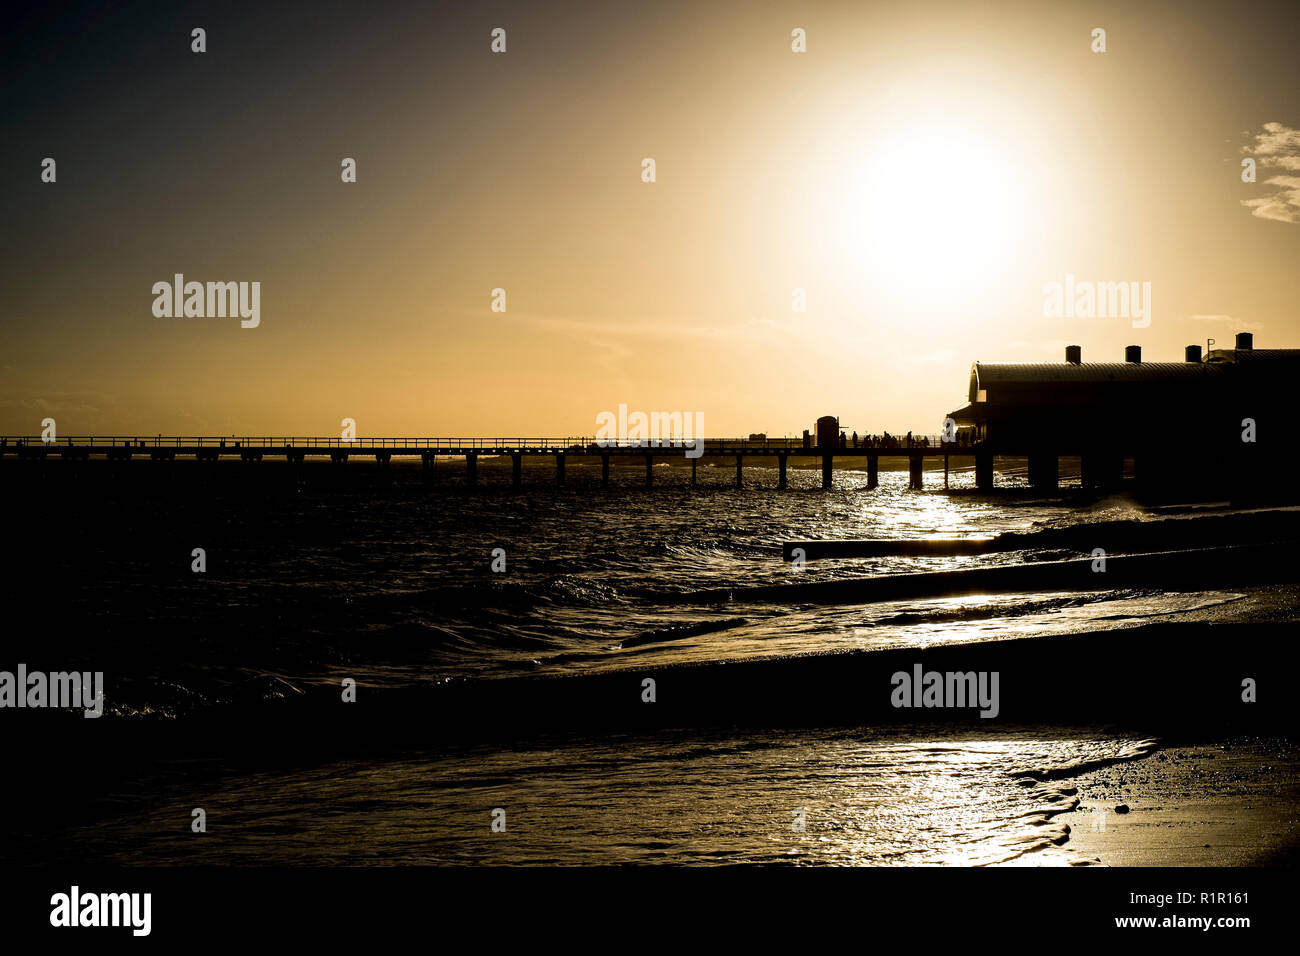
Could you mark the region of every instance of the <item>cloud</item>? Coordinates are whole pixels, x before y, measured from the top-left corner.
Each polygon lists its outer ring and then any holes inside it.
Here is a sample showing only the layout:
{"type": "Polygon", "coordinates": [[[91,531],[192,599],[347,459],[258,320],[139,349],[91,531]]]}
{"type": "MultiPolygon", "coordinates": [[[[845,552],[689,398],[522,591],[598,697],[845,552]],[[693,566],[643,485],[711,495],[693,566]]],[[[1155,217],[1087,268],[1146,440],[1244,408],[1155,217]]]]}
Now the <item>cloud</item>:
{"type": "MultiPolygon", "coordinates": [[[[1243,147],[1242,152],[1253,156],[1261,168],[1300,172],[1300,130],[1290,128],[1277,121],[1263,124],[1262,131],[1256,133],[1254,145],[1243,147]]],[[[1259,198],[1241,201],[1242,205],[1251,209],[1254,217],[1282,222],[1300,223],[1300,177],[1283,173],[1264,180],[1259,185],[1276,187],[1275,191],[1259,198]]]]}
{"type": "Polygon", "coordinates": [[[43,395],[29,395],[8,391],[0,395],[0,410],[38,414],[61,414],[67,416],[95,417],[101,414],[104,396],[94,392],[70,392],[62,391],[50,392],[43,395]]]}
{"type": "Polygon", "coordinates": [[[549,333],[569,336],[601,351],[609,360],[620,361],[636,355],[640,339],[703,345],[714,343],[717,348],[728,342],[754,343],[763,341],[774,348],[788,344],[790,338],[799,334],[801,316],[781,319],[753,318],[723,326],[691,326],[668,320],[656,321],[652,319],[627,322],[600,322],[523,313],[515,317],[549,333]]]}
{"type": "Polygon", "coordinates": [[[1243,200],[1241,205],[1252,208],[1252,216],[1276,221],[1293,223],[1300,222],[1300,177],[1292,176],[1274,176],[1264,181],[1263,185],[1271,185],[1279,187],[1278,191],[1269,196],[1251,200],[1243,200]]]}
{"type": "Polygon", "coordinates": [[[1253,332],[1262,330],[1262,326],[1258,323],[1247,322],[1233,316],[1224,314],[1194,314],[1186,317],[1193,321],[1218,323],[1228,325],[1239,331],[1248,331],[1253,332]]]}
{"type": "Polygon", "coordinates": [[[1291,129],[1278,122],[1265,123],[1261,132],[1255,134],[1255,143],[1253,147],[1244,147],[1242,151],[1251,154],[1261,161],[1260,165],[1296,171],[1300,171],[1300,130],[1291,129]]]}

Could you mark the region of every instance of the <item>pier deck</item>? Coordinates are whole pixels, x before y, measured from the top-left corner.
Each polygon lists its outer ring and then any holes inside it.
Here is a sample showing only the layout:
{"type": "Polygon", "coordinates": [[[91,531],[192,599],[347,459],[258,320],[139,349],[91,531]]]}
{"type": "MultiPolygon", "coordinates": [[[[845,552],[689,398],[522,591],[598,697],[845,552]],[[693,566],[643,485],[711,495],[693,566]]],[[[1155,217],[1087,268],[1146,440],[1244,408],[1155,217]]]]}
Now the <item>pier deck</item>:
{"type": "Polygon", "coordinates": [[[916,436],[885,441],[847,440],[838,446],[822,447],[797,438],[753,439],[703,439],[701,449],[690,443],[601,442],[589,437],[545,438],[445,438],[429,437],[343,438],[300,436],[157,436],[146,438],[135,436],[72,436],[47,441],[38,436],[0,436],[0,457],[13,456],[24,459],[58,458],[68,461],[83,461],[93,456],[121,462],[141,457],[164,462],[187,456],[203,462],[234,457],[250,463],[276,457],[298,464],[308,458],[325,458],[342,465],[352,458],[369,458],[386,468],[393,458],[420,458],[430,478],[437,458],[463,457],[469,482],[476,483],[479,456],[510,456],[513,460],[513,483],[520,484],[522,458],[544,456],[555,459],[557,483],[563,483],[567,457],[599,457],[602,461],[602,478],[608,484],[610,458],[644,458],[647,485],[652,484],[652,459],[685,455],[692,463],[692,484],[699,456],[736,458],[736,484],[741,485],[743,464],[746,458],[777,458],[780,487],[787,488],[787,462],[790,457],[810,457],[822,460],[823,487],[831,488],[834,458],[867,458],[869,487],[877,487],[879,458],[905,458],[909,460],[910,486],[921,489],[924,458],[944,458],[946,487],[950,455],[976,456],[978,474],[983,478],[982,460],[988,459],[987,473],[991,484],[991,456],[980,446],[941,440],[940,436],[916,436]]]}

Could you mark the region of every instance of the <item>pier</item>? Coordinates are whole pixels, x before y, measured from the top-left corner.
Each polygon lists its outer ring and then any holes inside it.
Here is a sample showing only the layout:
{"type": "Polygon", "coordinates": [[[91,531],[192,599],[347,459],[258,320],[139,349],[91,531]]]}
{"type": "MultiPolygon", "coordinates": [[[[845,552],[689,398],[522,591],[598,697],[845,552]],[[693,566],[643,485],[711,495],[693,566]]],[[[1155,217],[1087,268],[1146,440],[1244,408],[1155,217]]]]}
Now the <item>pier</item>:
{"type": "Polygon", "coordinates": [[[591,437],[507,438],[236,436],[0,436],[0,459],[83,461],[96,457],[123,463],[139,457],[163,463],[184,457],[207,463],[228,458],[254,464],[272,457],[300,467],[307,458],[325,459],[342,468],[353,458],[369,459],[386,472],[394,458],[421,459],[425,481],[435,480],[439,459],[462,459],[467,486],[478,485],[480,457],[510,457],[512,486],[521,487],[524,458],[552,458],[556,485],[564,485],[569,458],[601,459],[601,485],[609,487],[612,459],[644,461],[645,486],[653,486],[655,461],[686,457],[694,488],[700,457],[734,459],[736,487],[743,487],[745,463],[776,461],[779,489],[787,489],[790,457],[820,462],[822,488],[831,489],[836,459],[866,459],[868,490],[878,487],[880,462],[906,460],[910,490],[923,490],[926,459],[943,461],[943,488],[948,489],[952,456],[973,460],[976,490],[993,491],[996,458],[1023,460],[1030,488],[1049,493],[1059,488],[1061,458],[1078,458],[1083,488],[1107,492],[1121,488],[1129,462],[1138,490],[1209,491],[1242,500],[1286,491],[1294,456],[1288,415],[1292,385],[1300,371],[1300,349],[1255,349],[1252,333],[1238,333],[1234,349],[1203,349],[1189,344],[1182,362],[1143,363],[1140,346],[1127,346],[1123,362],[1083,363],[1081,346],[1067,346],[1064,363],[973,363],[964,406],[947,414],[944,435],[849,434],[837,416],[823,416],[801,437],[710,438],[682,441],[599,440],[591,437]]]}
{"type": "Polygon", "coordinates": [[[274,458],[299,466],[308,458],[328,460],[340,468],[353,459],[370,459],[380,470],[389,468],[394,458],[420,459],[426,480],[433,481],[438,459],[462,458],[468,486],[478,484],[478,459],[484,456],[510,456],[513,487],[521,486],[523,458],[552,458],[555,464],[555,484],[563,486],[568,458],[600,458],[602,485],[609,486],[611,459],[644,460],[646,487],[653,486],[653,461],[685,456],[691,462],[691,485],[695,486],[699,458],[735,458],[735,487],[743,487],[743,468],[747,460],[777,461],[779,489],[788,488],[787,464],[791,457],[821,459],[822,488],[832,488],[835,458],[866,458],[869,489],[877,487],[880,459],[907,459],[910,489],[922,490],[925,459],[943,459],[946,488],[951,455],[976,457],[978,475],[984,476],[992,488],[992,459],[983,449],[965,442],[943,442],[938,435],[874,442],[866,438],[824,446],[800,438],[702,439],[702,449],[687,446],[638,442],[599,443],[593,438],[336,438],[292,436],[155,436],[73,436],[46,442],[38,436],[0,436],[0,456],[28,460],[58,459],[68,462],[85,461],[93,457],[121,463],[141,458],[163,463],[186,457],[203,463],[232,458],[251,464],[274,458]],[[701,451],[697,457],[686,456],[686,451],[701,451]]]}

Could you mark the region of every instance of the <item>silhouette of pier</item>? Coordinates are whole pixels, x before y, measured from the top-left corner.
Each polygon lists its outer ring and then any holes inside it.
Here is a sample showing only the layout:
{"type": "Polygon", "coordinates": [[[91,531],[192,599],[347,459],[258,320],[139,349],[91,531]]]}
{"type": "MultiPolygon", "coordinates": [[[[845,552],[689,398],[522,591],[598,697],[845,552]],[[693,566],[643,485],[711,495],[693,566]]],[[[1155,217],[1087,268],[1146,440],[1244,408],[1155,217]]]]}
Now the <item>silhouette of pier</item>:
{"type": "MultiPolygon", "coordinates": [[[[949,460],[952,455],[976,456],[978,474],[983,451],[963,441],[945,442],[937,435],[905,437],[862,437],[818,445],[806,438],[701,439],[702,450],[691,443],[599,442],[593,438],[358,438],[226,436],[76,436],[47,441],[38,436],[0,436],[0,456],[31,460],[60,459],[71,463],[95,457],[117,462],[145,459],[163,463],[187,457],[204,463],[233,458],[250,464],[277,458],[298,466],[308,459],[326,459],[341,467],[353,459],[372,459],[381,470],[389,468],[394,458],[421,459],[425,480],[434,481],[438,459],[463,458],[467,483],[472,486],[478,483],[478,459],[485,456],[509,456],[512,460],[512,485],[521,485],[523,458],[553,458],[556,484],[564,484],[566,463],[571,458],[600,458],[603,485],[609,486],[611,460],[644,459],[646,487],[653,485],[653,461],[684,457],[691,462],[691,484],[696,485],[699,458],[735,458],[735,487],[742,487],[745,461],[776,459],[780,489],[788,488],[787,463],[791,457],[821,459],[822,488],[831,488],[835,458],[866,458],[869,488],[877,488],[880,459],[906,459],[909,464],[909,488],[922,489],[925,458],[943,458],[945,488],[948,482],[949,460]]],[[[986,473],[991,487],[992,461],[989,457],[986,473]]]]}
{"type": "Polygon", "coordinates": [[[777,459],[780,489],[786,489],[789,458],[820,459],[823,488],[831,489],[835,459],[866,458],[869,490],[878,486],[880,460],[907,459],[910,489],[922,490],[925,459],[942,459],[946,490],[952,456],[973,458],[976,489],[992,491],[996,457],[1026,459],[1029,485],[1040,491],[1058,489],[1061,459],[1078,457],[1083,487],[1108,491],[1122,486],[1128,461],[1139,485],[1152,490],[1186,484],[1189,476],[1217,492],[1223,487],[1235,498],[1289,490],[1296,457],[1290,422],[1293,386],[1300,374],[1300,349],[1255,349],[1252,333],[1238,333],[1234,349],[1214,349],[1203,355],[1200,345],[1188,345],[1183,362],[1144,363],[1139,345],[1126,346],[1123,362],[1083,363],[1081,346],[1068,345],[1064,363],[973,363],[966,404],[947,415],[944,435],[848,434],[837,416],[823,416],[799,438],[713,438],[616,442],[586,437],[544,438],[362,438],[282,436],[156,436],[0,437],[0,458],[127,461],[139,457],[163,462],[188,457],[205,463],[231,457],[250,463],[278,457],[298,467],[308,458],[325,458],[342,467],[352,458],[369,458],[386,471],[394,458],[420,458],[426,480],[434,480],[438,458],[463,458],[467,484],[477,485],[479,457],[510,456],[513,486],[521,485],[523,458],[549,457],[554,460],[556,484],[563,484],[569,458],[600,458],[603,485],[609,485],[611,460],[644,459],[646,486],[652,486],[654,461],[683,456],[691,462],[691,485],[696,485],[699,458],[735,458],[735,486],[742,487],[745,461],[777,459]]]}

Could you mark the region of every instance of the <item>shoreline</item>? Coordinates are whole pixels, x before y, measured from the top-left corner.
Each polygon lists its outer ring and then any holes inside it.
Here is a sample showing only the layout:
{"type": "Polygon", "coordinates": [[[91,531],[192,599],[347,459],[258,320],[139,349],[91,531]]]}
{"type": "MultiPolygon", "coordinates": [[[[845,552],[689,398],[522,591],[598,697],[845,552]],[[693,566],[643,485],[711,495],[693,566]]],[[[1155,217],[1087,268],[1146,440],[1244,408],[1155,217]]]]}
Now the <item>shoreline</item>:
{"type": "Polygon", "coordinates": [[[1086,772],[1075,779],[1079,804],[1062,818],[1070,827],[1069,839],[1062,848],[1070,863],[1125,867],[1296,866],[1300,861],[1300,745],[1291,737],[1253,737],[1194,744],[1180,743],[1167,746],[1142,759],[1086,772]]]}

